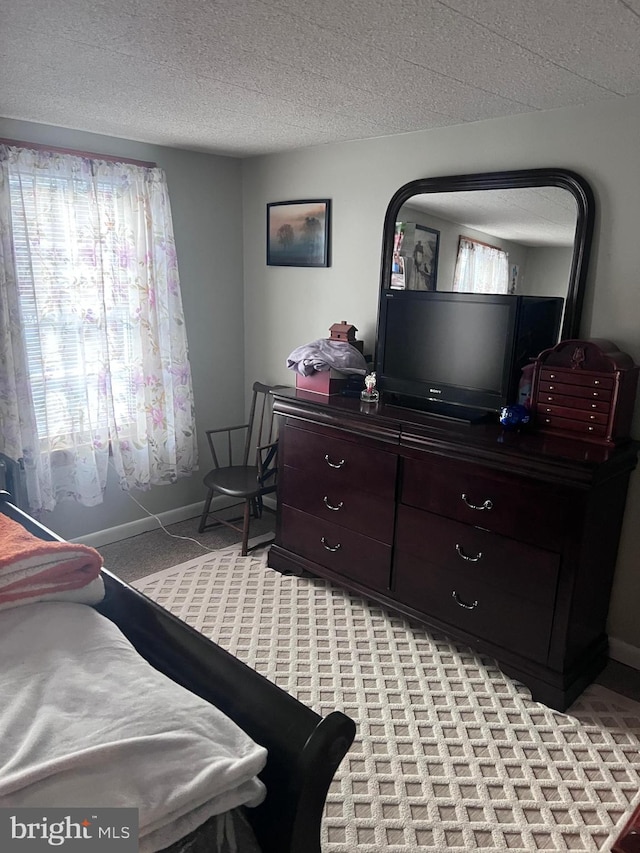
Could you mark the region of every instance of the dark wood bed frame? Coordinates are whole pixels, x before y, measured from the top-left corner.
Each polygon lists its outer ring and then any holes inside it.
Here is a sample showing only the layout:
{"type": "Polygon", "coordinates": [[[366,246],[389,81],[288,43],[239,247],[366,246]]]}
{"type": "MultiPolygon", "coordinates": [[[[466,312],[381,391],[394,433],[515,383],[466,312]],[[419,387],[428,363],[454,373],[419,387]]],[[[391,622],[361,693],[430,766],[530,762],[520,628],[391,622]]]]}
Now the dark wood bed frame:
{"type": "MultiPolygon", "coordinates": [[[[108,571],[102,569],[106,591],[105,600],[95,607],[116,624],[145,659],[173,680],[216,706],[269,751],[266,767],[260,776],[267,788],[267,795],[262,805],[245,811],[263,853],[320,853],[320,830],[326,796],[335,772],[350,746],[355,734],[355,723],[340,711],[334,711],[323,718],[220,647],[108,571]]],[[[64,540],[14,505],[8,492],[0,492],[0,512],[20,523],[33,534],[45,540],[64,540]]]]}

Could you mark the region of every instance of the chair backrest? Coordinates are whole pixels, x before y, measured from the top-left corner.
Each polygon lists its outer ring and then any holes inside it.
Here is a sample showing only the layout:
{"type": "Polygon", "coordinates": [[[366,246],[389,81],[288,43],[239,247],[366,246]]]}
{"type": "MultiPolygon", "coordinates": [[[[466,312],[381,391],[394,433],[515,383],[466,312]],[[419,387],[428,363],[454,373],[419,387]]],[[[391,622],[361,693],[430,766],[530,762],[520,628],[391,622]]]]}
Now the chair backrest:
{"type": "Polygon", "coordinates": [[[272,417],[271,413],[272,409],[269,386],[259,382],[254,382],[248,419],[248,426],[242,462],[243,465],[251,464],[259,446],[268,443],[270,439],[272,417]]]}
{"type": "Polygon", "coordinates": [[[274,421],[273,410],[273,398],[270,392],[274,389],[284,386],[271,386],[255,381],[252,387],[252,395],[248,421],[248,427],[243,459],[243,465],[250,465],[254,462],[261,468],[261,448],[266,448],[277,441],[277,426],[274,421]]]}
{"type": "Polygon", "coordinates": [[[245,423],[205,431],[214,465],[216,469],[229,466],[257,467],[259,478],[261,470],[267,467],[275,467],[274,460],[277,449],[277,425],[274,421],[272,390],[284,387],[280,385],[270,386],[256,381],[252,387],[252,394],[248,419],[245,423]]]}
{"type": "Polygon", "coordinates": [[[252,464],[251,451],[255,451],[255,461],[262,494],[272,493],[276,490],[277,478],[277,424],[274,419],[272,390],[284,386],[269,386],[259,382],[254,382],[252,390],[252,398],[248,422],[250,426],[247,437],[247,443],[245,449],[245,464],[252,464]]]}

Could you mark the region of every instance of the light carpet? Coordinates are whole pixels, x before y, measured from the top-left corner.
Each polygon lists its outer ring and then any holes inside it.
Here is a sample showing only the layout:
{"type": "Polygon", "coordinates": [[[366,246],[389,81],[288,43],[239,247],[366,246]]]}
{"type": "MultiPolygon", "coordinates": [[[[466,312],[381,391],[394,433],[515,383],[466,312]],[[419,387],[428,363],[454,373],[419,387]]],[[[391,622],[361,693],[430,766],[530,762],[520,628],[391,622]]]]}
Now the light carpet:
{"type": "Polygon", "coordinates": [[[327,799],[323,829],[323,853],[411,853],[457,851],[607,851],[640,797],[640,704],[593,684],[564,715],[532,700],[527,688],[503,676],[494,661],[323,580],[284,576],[266,567],[266,548],[242,558],[237,548],[210,554],[141,579],[134,586],[322,715],[339,708],[355,720],[359,734],[336,774],[327,799]]]}

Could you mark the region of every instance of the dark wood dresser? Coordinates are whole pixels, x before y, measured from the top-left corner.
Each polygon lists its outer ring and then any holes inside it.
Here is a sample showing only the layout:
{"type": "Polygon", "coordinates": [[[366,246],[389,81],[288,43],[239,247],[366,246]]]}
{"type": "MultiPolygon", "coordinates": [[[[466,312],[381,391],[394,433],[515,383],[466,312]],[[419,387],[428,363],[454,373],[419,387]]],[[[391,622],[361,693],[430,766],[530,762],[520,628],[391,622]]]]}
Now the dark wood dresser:
{"type": "Polygon", "coordinates": [[[640,853],[640,806],[636,808],[611,847],[611,853],[640,853]]]}
{"type": "Polygon", "coordinates": [[[527,684],[535,699],[563,711],[597,675],[607,661],[606,620],[629,477],[636,464],[639,443],[631,441],[615,448],[537,432],[504,431],[498,424],[470,424],[441,419],[407,409],[287,389],[275,392],[275,412],[281,417],[277,529],[268,564],[276,570],[321,576],[440,630],[497,659],[505,673],[527,684]]]}

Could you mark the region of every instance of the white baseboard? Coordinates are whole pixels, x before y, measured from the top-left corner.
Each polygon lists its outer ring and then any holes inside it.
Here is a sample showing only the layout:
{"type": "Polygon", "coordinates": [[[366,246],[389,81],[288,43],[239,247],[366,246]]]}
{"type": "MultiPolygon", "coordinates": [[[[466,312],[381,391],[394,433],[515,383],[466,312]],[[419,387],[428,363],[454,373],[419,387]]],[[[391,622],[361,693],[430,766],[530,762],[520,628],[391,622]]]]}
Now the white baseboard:
{"type": "MultiPolygon", "coordinates": [[[[139,519],[76,538],[70,541],[78,542],[98,548],[116,542],[159,528],[158,518],[165,526],[201,516],[204,505],[204,501],[196,503],[160,513],[155,517],[150,515],[139,519]]],[[[275,510],[276,502],[274,496],[268,495],[264,497],[264,504],[269,508],[275,510]]],[[[213,502],[214,508],[221,509],[230,502],[225,498],[220,498],[213,502]]]]}
{"type": "Polygon", "coordinates": [[[640,648],[613,637],[609,637],[609,657],[621,663],[633,668],[640,670],[640,648]]]}
{"type": "Polygon", "coordinates": [[[156,514],[157,518],[152,516],[146,516],[142,518],[76,538],[70,541],[78,542],[98,548],[113,543],[159,528],[158,519],[164,526],[197,517],[202,513],[204,501],[156,514]]]}

